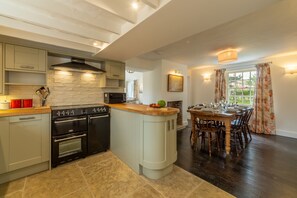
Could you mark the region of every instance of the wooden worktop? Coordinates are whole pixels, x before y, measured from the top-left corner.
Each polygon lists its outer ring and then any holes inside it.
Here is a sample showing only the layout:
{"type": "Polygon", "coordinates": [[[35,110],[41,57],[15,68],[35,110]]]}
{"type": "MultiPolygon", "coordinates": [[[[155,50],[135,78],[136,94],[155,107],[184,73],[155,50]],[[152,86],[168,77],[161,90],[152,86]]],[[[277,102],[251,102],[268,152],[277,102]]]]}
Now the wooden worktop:
{"type": "Polygon", "coordinates": [[[19,108],[3,110],[0,110],[0,117],[15,116],[25,115],[36,114],[42,114],[51,113],[51,111],[50,107],[35,107],[31,108],[19,108]]]}
{"type": "Polygon", "coordinates": [[[156,116],[160,116],[173,115],[178,113],[180,109],[167,107],[165,108],[152,108],[147,105],[134,104],[124,103],[122,104],[105,104],[113,108],[123,110],[136,113],[147,115],[156,116]]]}

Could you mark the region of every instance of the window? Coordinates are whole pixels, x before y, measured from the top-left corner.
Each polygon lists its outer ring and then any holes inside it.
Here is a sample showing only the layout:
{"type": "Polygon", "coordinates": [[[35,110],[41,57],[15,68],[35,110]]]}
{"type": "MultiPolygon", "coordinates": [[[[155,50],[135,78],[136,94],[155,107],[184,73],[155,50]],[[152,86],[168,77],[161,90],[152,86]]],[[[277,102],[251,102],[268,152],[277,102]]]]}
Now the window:
{"type": "Polygon", "coordinates": [[[253,103],[255,89],[256,81],[256,70],[251,70],[249,71],[245,71],[231,72],[227,73],[227,91],[228,103],[231,104],[248,105],[252,105],[253,103]]]}
{"type": "Polygon", "coordinates": [[[129,99],[127,100],[130,100],[135,98],[134,87],[134,81],[127,81],[126,84],[126,92],[127,96],[125,96],[129,99]]]}

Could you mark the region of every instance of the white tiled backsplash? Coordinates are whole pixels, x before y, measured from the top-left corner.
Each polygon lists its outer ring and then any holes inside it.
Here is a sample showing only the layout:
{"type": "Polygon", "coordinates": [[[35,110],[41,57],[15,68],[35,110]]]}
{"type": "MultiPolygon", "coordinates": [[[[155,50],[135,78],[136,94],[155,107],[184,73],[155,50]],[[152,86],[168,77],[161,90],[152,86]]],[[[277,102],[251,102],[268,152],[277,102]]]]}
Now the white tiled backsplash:
{"type": "MultiPolygon", "coordinates": [[[[99,82],[100,74],[93,74],[74,72],[65,72],[59,71],[49,70],[47,76],[47,84],[49,88],[51,93],[48,97],[47,103],[45,104],[54,106],[59,105],[66,105],[87,104],[91,104],[103,102],[104,98],[103,97],[103,92],[111,92],[124,91],[120,89],[111,90],[103,89],[99,87],[99,82]]],[[[41,86],[9,86],[9,96],[0,96],[1,101],[6,100],[23,98],[24,99],[29,98],[33,98],[33,106],[40,106],[40,102],[39,97],[34,93],[41,86]]]]}

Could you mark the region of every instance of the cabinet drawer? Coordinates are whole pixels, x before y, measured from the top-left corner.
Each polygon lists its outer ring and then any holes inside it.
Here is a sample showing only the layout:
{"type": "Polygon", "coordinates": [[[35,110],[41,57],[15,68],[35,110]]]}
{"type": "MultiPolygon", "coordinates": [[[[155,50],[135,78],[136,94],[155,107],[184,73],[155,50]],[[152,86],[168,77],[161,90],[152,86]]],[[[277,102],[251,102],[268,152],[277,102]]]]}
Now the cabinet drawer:
{"type": "Polygon", "coordinates": [[[21,122],[32,121],[37,120],[41,120],[42,118],[41,114],[36,114],[38,115],[32,115],[16,116],[10,117],[10,123],[21,122]]]}

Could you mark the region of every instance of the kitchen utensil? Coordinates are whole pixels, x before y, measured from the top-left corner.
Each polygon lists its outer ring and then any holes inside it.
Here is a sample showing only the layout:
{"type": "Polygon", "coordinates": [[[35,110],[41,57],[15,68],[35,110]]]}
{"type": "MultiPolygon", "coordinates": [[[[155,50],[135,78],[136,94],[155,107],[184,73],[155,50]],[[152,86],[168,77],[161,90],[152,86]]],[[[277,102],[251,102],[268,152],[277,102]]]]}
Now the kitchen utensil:
{"type": "Polygon", "coordinates": [[[41,87],[35,91],[35,92],[39,97],[41,101],[41,106],[45,106],[46,100],[49,95],[50,95],[50,91],[48,87],[45,87],[43,86],[41,87]]]}

